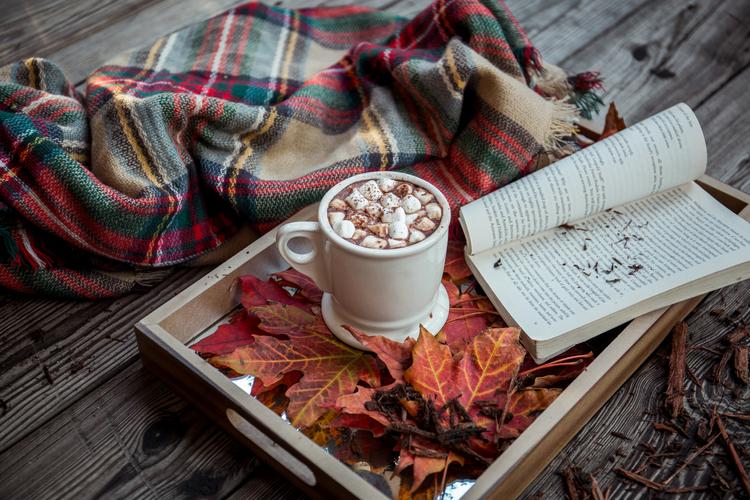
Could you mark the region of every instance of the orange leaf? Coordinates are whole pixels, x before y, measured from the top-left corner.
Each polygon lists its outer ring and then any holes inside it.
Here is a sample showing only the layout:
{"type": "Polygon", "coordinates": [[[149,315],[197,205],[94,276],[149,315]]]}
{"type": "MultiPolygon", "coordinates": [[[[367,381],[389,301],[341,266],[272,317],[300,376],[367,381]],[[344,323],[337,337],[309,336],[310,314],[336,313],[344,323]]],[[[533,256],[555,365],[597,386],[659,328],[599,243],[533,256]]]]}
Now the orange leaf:
{"type": "Polygon", "coordinates": [[[457,282],[466,278],[472,275],[471,271],[466,263],[464,255],[464,249],[465,243],[462,241],[450,240],[448,244],[445,264],[444,269],[444,273],[448,274],[453,281],[457,282]]]}
{"type": "Polygon", "coordinates": [[[452,355],[448,347],[438,342],[432,334],[420,325],[420,334],[412,352],[413,361],[411,367],[404,373],[404,378],[427,399],[432,399],[436,404],[443,405],[458,394],[455,382],[452,355]]]}
{"type": "MultiPolygon", "coordinates": [[[[336,401],[336,407],[341,409],[342,412],[348,415],[365,415],[382,426],[384,430],[390,423],[387,417],[378,411],[369,410],[365,407],[365,403],[371,401],[376,389],[372,389],[368,387],[363,387],[359,386],[354,394],[345,394],[339,397],[336,401]]],[[[369,427],[357,427],[360,429],[366,429],[369,427]]],[[[384,390],[381,387],[376,390],[384,390]]],[[[360,422],[366,423],[364,420],[360,422]]]]}
{"type": "Polygon", "coordinates": [[[507,392],[514,375],[518,370],[525,356],[526,352],[521,346],[518,341],[520,329],[507,327],[509,328],[492,328],[474,337],[458,364],[458,371],[457,382],[461,396],[459,400],[465,408],[470,409],[475,401],[488,400],[493,399],[499,391],[507,392]]]}
{"type": "Polygon", "coordinates": [[[374,353],[385,365],[395,382],[403,382],[404,371],[410,365],[412,357],[412,352],[415,342],[412,338],[407,338],[404,342],[399,343],[382,336],[372,336],[351,327],[344,326],[354,337],[368,349],[374,353]]]}
{"type": "Polygon", "coordinates": [[[611,102],[606,115],[603,130],[598,140],[601,140],[614,134],[626,128],[624,120],[620,115],[614,102],[611,102]]]}
{"type": "Polygon", "coordinates": [[[486,315],[466,314],[462,309],[474,310],[479,309],[494,313],[495,309],[487,299],[467,294],[462,295],[457,287],[453,282],[444,279],[443,284],[448,294],[451,310],[447,321],[441,332],[441,338],[446,342],[453,352],[462,351],[465,344],[471,341],[476,335],[484,330],[494,322],[497,318],[486,315]]]}
{"type": "Polygon", "coordinates": [[[312,329],[327,330],[327,328],[320,317],[316,316],[297,307],[280,304],[267,305],[250,307],[249,312],[257,317],[260,321],[259,328],[266,332],[276,334],[283,334],[291,336],[303,331],[312,329]]]}
{"type": "Polygon", "coordinates": [[[380,377],[375,358],[370,354],[353,348],[339,341],[328,331],[323,331],[319,324],[319,318],[314,317],[306,323],[297,323],[293,329],[289,329],[289,318],[304,318],[306,313],[294,307],[277,304],[272,306],[252,307],[254,311],[261,310],[259,314],[265,327],[267,319],[274,322],[276,331],[282,330],[289,335],[289,340],[268,336],[257,336],[253,344],[238,349],[230,354],[209,359],[214,366],[230,368],[239,373],[253,375],[269,386],[283,378],[286,373],[299,370],[303,375],[299,382],[291,386],[285,394],[290,400],[287,412],[291,422],[296,428],[309,426],[334,404],[339,396],[353,392],[358,381],[362,380],[371,386],[379,385],[380,377]]]}
{"type": "Polygon", "coordinates": [[[508,415],[512,417],[509,421],[502,425],[495,432],[496,437],[500,439],[509,439],[518,437],[533,421],[536,417],[550,405],[562,391],[561,389],[552,389],[545,388],[541,389],[527,389],[518,391],[512,394],[511,398],[511,402],[508,409],[508,415]]]}
{"type": "MultiPolygon", "coordinates": [[[[464,458],[452,452],[449,451],[446,458],[436,458],[420,456],[412,454],[407,448],[401,448],[396,473],[400,473],[409,466],[413,466],[413,478],[410,492],[413,493],[418,489],[429,475],[436,473],[441,472],[452,463],[464,464],[464,458]]],[[[413,442],[423,448],[435,448],[432,444],[427,442],[423,442],[417,438],[413,438],[413,442]]]]}

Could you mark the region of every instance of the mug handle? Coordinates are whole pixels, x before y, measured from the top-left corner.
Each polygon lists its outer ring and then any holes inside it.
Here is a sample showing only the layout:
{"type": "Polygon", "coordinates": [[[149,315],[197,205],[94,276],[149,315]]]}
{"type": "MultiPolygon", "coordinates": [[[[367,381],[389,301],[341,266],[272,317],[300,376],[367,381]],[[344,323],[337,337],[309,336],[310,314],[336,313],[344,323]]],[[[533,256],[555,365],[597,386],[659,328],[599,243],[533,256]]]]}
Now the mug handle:
{"type": "Polygon", "coordinates": [[[276,235],[276,242],[277,248],[282,257],[295,269],[311,278],[322,291],[331,292],[330,276],[325,251],[325,237],[321,230],[319,222],[303,221],[287,223],[280,227],[276,235]],[[293,238],[307,239],[313,249],[305,253],[300,253],[291,249],[288,244],[293,238]]]}

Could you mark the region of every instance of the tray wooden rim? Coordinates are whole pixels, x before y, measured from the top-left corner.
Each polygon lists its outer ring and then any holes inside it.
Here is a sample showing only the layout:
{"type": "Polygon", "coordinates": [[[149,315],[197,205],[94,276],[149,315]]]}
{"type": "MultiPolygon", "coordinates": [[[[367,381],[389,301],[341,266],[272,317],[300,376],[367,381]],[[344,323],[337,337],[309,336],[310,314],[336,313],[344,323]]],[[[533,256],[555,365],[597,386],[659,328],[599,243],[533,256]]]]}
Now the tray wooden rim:
{"type": "MultiPolygon", "coordinates": [[[[255,258],[274,244],[276,229],[260,238],[138,322],[135,327],[139,348],[147,366],[170,383],[189,400],[216,418],[217,413],[180,385],[181,380],[170,368],[201,381],[224,398],[226,407],[224,417],[218,423],[243,440],[308,493],[319,496],[321,486],[338,496],[353,495],[370,498],[388,498],[348,467],[325,451],[242,390],[184,344],[227,313],[236,303],[235,278],[248,272],[247,267],[255,258]],[[266,436],[265,442],[256,430],[266,436]]],[[[665,337],[675,323],[683,319],[703,299],[701,295],[652,312],[633,320],[523,433],[487,469],[462,498],[508,498],[518,496],[538,474],[637,368],[665,337]]],[[[750,212],[750,196],[708,176],[703,176],[698,181],[701,186],[733,210],[747,217],[750,212]]],[[[314,205],[302,210],[291,219],[302,220],[313,217],[317,209],[314,205]]]]}

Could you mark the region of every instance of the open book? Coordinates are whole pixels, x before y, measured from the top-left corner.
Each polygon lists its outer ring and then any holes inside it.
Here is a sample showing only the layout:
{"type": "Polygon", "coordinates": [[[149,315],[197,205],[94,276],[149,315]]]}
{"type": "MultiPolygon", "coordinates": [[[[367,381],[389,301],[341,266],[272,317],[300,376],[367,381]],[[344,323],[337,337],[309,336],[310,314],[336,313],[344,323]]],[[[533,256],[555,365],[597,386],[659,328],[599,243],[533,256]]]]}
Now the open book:
{"type": "Polygon", "coordinates": [[[505,321],[522,329],[522,342],[537,361],[545,360],[575,345],[645,313],[750,277],[750,224],[717,201],[693,181],[705,173],[707,158],[705,141],[696,116],[686,104],[679,104],[460,208],[459,219],[467,239],[466,258],[470,268],[505,321]]]}

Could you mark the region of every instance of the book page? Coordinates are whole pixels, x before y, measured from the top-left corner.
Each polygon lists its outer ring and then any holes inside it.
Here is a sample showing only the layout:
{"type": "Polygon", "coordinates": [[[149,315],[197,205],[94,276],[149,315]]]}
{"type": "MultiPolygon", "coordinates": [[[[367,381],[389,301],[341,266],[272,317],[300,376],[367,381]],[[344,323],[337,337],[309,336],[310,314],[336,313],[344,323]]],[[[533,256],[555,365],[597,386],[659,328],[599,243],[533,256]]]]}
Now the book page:
{"type": "Polygon", "coordinates": [[[478,270],[507,311],[532,340],[545,340],[559,336],[663,292],[736,265],[750,261],[750,223],[731,212],[694,183],[690,183],[590,217],[576,223],[573,228],[556,228],[471,257],[478,270]]]}
{"type": "Polygon", "coordinates": [[[679,185],[695,179],[706,171],[706,145],[697,118],[687,104],[679,104],[540,170],[518,180],[461,208],[460,217],[467,239],[469,253],[474,254],[539,232],[679,185]]]}

